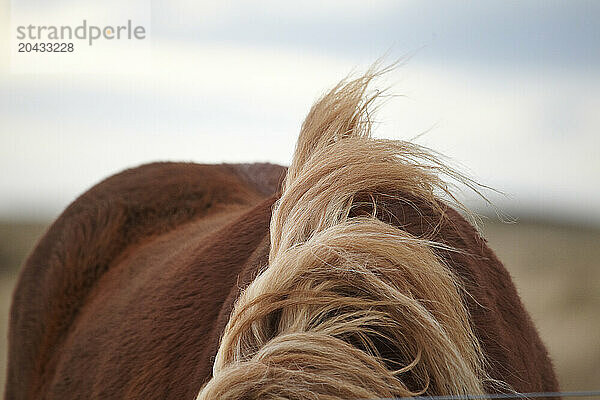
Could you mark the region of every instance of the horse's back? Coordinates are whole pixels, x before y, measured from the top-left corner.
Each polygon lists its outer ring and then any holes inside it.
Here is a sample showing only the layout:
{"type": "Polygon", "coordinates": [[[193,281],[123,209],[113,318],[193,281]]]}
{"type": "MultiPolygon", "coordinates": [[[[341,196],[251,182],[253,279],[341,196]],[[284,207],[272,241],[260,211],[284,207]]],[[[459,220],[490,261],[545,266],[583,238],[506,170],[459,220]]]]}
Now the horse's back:
{"type": "MultiPolygon", "coordinates": [[[[487,360],[486,369],[491,378],[506,383],[514,390],[521,392],[558,392],[558,383],[547,351],[528,313],[522,303],[509,273],[502,263],[496,256],[485,240],[467,220],[451,207],[445,207],[444,216],[420,200],[401,193],[397,198],[405,198],[404,202],[384,200],[381,205],[378,218],[396,226],[417,237],[428,239],[447,246],[436,249],[436,253],[460,280],[467,294],[463,300],[468,309],[475,334],[479,340],[487,360]]],[[[494,382],[488,382],[490,392],[498,390],[494,382]]]]}
{"type": "MultiPolygon", "coordinates": [[[[267,234],[270,203],[268,199],[277,189],[285,168],[268,164],[242,165],[205,165],[174,163],[156,163],[125,171],[98,184],[70,205],[42,238],[24,266],[13,299],[9,337],[10,348],[6,395],[8,399],[77,397],[86,398],[101,398],[143,394],[150,398],[163,398],[159,391],[185,394],[186,387],[168,387],[175,374],[193,376],[199,365],[211,365],[197,362],[204,355],[194,353],[193,349],[205,350],[205,343],[229,293],[236,285],[237,274],[267,234]]],[[[189,379],[190,391],[196,391],[200,382],[189,379]]],[[[198,376],[205,376],[207,371],[200,371],[198,376]]]]}
{"type": "MultiPolygon", "coordinates": [[[[220,338],[241,288],[252,280],[261,266],[267,266],[271,210],[284,168],[271,165],[206,165],[163,163],[144,166],[110,177],[77,199],[50,228],[24,266],[15,294],[11,314],[9,367],[7,399],[110,398],[193,399],[204,382],[209,378],[220,338]]],[[[450,207],[443,216],[424,202],[402,193],[378,199],[379,218],[416,236],[450,246],[436,250],[438,255],[461,280],[469,294],[465,299],[476,334],[489,361],[487,371],[492,378],[504,381],[517,391],[557,390],[557,383],[545,349],[518,296],[510,276],[474,228],[450,207]]]]}

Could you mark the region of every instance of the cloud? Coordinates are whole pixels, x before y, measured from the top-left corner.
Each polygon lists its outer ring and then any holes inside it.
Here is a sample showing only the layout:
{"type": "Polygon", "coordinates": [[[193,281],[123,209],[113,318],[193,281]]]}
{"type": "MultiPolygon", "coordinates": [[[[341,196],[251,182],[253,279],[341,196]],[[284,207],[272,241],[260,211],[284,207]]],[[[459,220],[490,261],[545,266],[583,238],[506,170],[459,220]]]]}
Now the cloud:
{"type": "MultiPolygon", "coordinates": [[[[44,74],[44,64],[34,66],[43,73],[0,75],[0,170],[9,172],[0,175],[0,217],[16,212],[55,215],[81,192],[108,175],[126,167],[157,160],[188,160],[200,162],[253,161],[288,163],[302,119],[315,99],[350,71],[362,71],[397,39],[392,56],[430,41],[429,45],[380,85],[390,84],[401,97],[389,99],[378,116],[377,135],[407,139],[430,129],[419,141],[461,162],[479,180],[512,195],[512,203],[499,198],[502,207],[565,211],[586,219],[588,215],[600,216],[600,188],[590,183],[600,178],[600,163],[597,159],[599,119],[600,68],[587,68],[597,62],[597,26],[588,25],[593,9],[592,3],[576,2],[570,9],[554,4],[538,8],[535,3],[487,3],[466,8],[456,3],[444,7],[412,2],[382,2],[366,9],[362,2],[353,2],[344,9],[311,1],[303,8],[283,2],[261,2],[261,9],[224,2],[208,7],[205,2],[153,3],[152,53],[138,53],[136,48],[112,49],[101,59],[104,64],[114,66],[114,70],[84,74],[44,74]],[[126,71],[118,69],[125,61],[131,68],[126,71]]],[[[80,66],[98,63],[93,52],[79,58],[80,66]]]]}
{"type": "Polygon", "coordinates": [[[528,65],[549,67],[553,65],[587,68],[600,64],[600,26],[595,19],[600,13],[600,3],[592,1],[555,2],[539,1],[508,2],[486,1],[471,3],[451,1],[428,3],[414,1],[402,2],[328,2],[312,1],[305,3],[291,2],[225,3],[207,10],[204,2],[192,6],[185,0],[186,7],[174,7],[160,2],[155,8],[154,28],[160,36],[183,41],[224,43],[231,42],[282,48],[294,48],[348,55],[377,57],[390,48],[400,52],[409,52],[425,47],[420,55],[438,63],[472,63],[489,66],[528,65]]]}

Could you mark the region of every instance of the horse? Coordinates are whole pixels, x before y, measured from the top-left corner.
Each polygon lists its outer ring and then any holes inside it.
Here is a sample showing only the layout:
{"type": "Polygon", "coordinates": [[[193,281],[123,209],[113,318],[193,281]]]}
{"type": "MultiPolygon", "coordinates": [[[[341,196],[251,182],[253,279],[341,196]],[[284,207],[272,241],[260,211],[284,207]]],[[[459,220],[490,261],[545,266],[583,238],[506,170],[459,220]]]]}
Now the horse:
{"type": "Polygon", "coordinates": [[[478,191],[478,184],[448,166],[440,155],[413,142],[373,138],[370,110],[379,94],[368,87],[381,71],[370,70],[362,76],[344,79],[314,104],[302,125],[292,161],[288,168],[268,163],[204,165],[191,163],[154,163],[123,171],[99,183],[72,202],[46,232],[24,264],[12,301],[9,332],[9,357],[5,398],[9,400],[42,399],[356,399],[525,392],[557,392],[558,385],[549,356],[507,272],[472,222],[469,210],[453,195],[449,182],[457,180],[478,191]]]}

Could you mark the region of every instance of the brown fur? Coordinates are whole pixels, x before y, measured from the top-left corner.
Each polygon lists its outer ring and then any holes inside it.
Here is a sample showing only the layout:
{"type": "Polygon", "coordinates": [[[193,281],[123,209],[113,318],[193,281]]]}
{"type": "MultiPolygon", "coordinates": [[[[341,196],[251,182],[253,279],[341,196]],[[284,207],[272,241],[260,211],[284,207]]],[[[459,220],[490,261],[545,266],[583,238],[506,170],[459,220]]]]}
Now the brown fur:
{"type": "MultiPolygon", "coordinates": [[[[165,399],[195,398],[200,388],[210,379],[219,343],[241,290],[247,286],[278,252],[297,240],[297,234],[272,244],[269,231],[272,208],[279,197],[277,190],[286,170],[276,165],[204,165],[163,163],[147,165],[113,176],[78,198],[53,224],[25,264],[13,300],[9,338],[9,365],[6,399],[124,398],[165,399]]],[[[348,217],[375,215],[378,219],[415,237],[444,244],[431,250],[460,281],[468,294],[464,299],[476,337],[486,359],[485,374],[519,391],[556,391],[558,386],[547,353],[518,297],[510,276],[474,228],[456,211],[422,192],[395,190],[381,195],[369,190],[354,197],[348,217]]],[[[296,158],[290,169],[295,171],[311,159],[300,140],[302,159],[296,158]]],[[[293,185],[295,172],[288,174],[286,187],[293,185]]],[[[354,123],[362,124],[359,113],[354,123]]],[[[326,131],[318,123],[316,131],[326,131]]],[[[486,384],[488,392],[496,387],[486,384]]]]}

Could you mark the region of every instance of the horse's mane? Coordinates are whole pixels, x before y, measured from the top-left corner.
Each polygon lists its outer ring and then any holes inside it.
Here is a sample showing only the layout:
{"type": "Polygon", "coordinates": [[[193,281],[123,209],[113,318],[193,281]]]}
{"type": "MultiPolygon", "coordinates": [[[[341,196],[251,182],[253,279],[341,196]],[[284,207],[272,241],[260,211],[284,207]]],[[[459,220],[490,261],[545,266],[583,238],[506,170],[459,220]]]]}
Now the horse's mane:
{"type": "Polygon", "coordinates": [[[367,94],[368,85],[380,72],[371,70],[358,79],[342,81],[313,106],[303,124],[293,159],[272,215],[270,230],[271,245],[268,265],[240,295],[223,334],[213,369],[213,377],[200,391],[198,399],[361,399],[416,395],[483,394],[487,378],[482,351],[471,327],[470,318],[462,299],[464,293],[459,280],[434,252],[442,244],[414,236],[375,217],[382,206],[374,198],[404,195],[424,201],[442,215],[446,206],[442,199],[455,200],[442,176],[447,176],[471,184],[469,180],[445,165],[430,150],[408,142],[372,138],[368,108],[379,94],[367,94]],[[355,212],[361,207],[369,212],[355,212]]]}

